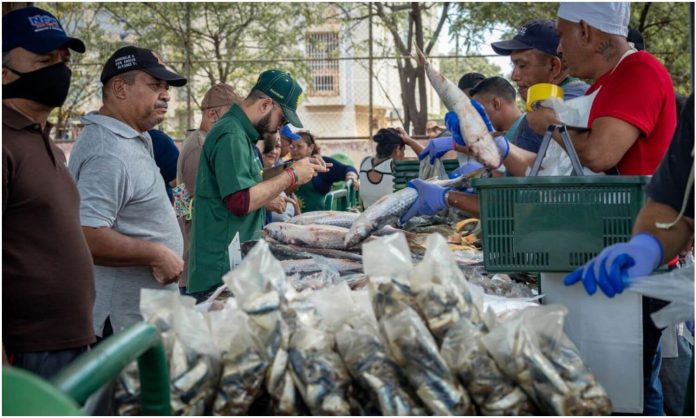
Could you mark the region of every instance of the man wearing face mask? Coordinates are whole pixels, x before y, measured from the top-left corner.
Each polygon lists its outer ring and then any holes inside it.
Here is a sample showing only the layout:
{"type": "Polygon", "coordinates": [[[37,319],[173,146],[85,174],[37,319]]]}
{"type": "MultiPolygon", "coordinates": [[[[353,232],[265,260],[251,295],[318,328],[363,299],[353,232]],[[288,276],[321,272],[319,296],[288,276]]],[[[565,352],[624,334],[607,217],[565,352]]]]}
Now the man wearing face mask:
{"type": "Polygon", "coordinates": [[[2,81],[3,87],[2,136],[3,268],[3,360],[48,379],[87,349],[95,340],[92,324],[92,311],[95,295],[92,259],[80,227],[78,190],[65,165],[65,157],[48,136],[51,127],[46,120],[53,109],[62,105],[67,96],[71,77],[69,48],[80,53],[85,52],[85,45],[81,40],[67,36],[58,20],[48,12],[34,6],[11,11],[3,16],[3,34],[2,81]]]}
{"type": "Polygon", "coordinates": [[[296,112],[301,100],[302,89],[289,73],[274,69],[262,72],[250,93],[241,105],[235,105],[219,120],[208,134],[202,151],[197,179],[189,262],[187,293],[202,301],[222,283],[222,277],[230,268],[228,246],[238,233],[240,242],[259,238],[265,219],[265,206],[285,190],[309,182],[318,171],[329,171],[319,159],[307,158],[264,171],[255,143],[263,134],[278,132],[281,127],[289,122],[298,127],[303,127],[296,112]]]}
{"type": "MultiPolygon", "coordinates": [[[[195,196],[196,177],[199,166],[200,156],[206,136],[212,127],[229,109],[232,104],[240,104],[242,100],[230,85],[219,83],[210,88],[203,98],[201,103],[202,117],[199,129],[191,132],[186,138],[177,163],[177,183],[185,190],[191,200],[195,196]]],[[[191,230],[191,216],[178,218],[184,241],[184,270],[179,281],[179,288],[184,294],[188,275],[188,258],[191,230]]]]}
{"type": "Polygon", "coordinates": [[[108,59],[101,73],[103,104],[98,112],[91,113],[82,118],[85,127],[72,150],[69,168],[76,181],[81,196],[80,215],[82,227],[93,257],[95,266],[96,298],[94,313],[94,326],[97,336],[104,338],[141,319],[139,307],[140,291],[144,288],[160,289],[164,286],[177,281],[183,269],[183,241],[173,208],[162,184],[162,177],[153,157],[152,141],[147,131],[162,122],[168,107],[170,86],[180,87],[186,84],[186,79],[168,70],[159,58],[150,50],[128,46],[119,49],[108,59]]]}

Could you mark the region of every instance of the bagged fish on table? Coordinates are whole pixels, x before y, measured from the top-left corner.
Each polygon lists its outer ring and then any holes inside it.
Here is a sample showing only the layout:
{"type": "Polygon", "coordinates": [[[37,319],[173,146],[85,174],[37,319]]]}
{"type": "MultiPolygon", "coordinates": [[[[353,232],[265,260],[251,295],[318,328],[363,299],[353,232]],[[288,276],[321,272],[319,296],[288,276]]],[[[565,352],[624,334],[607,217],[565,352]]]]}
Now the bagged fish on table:
{"type": "Polygon", "coordinates": [[[305,273],[309,273],[320,272],[324,270],[328,270],[338,272],[338,273],[348,271],[358,271],[362,270],[362,264],[355,261],[344,259],[327,258],[325,257],[317,256],[311,259],[293,260],[288,260],[280,262],[286,274],[305,273]]]}
{"type": "Polygon", "coordinates": [[[485,334],[466,318],[461,318],[459,322],[448,330],[441,347],[441,355],[454,374],[458,377],[483,415],[534,415],[537,409],[525,392],[520,389],[514,381],[502,373],[479,339],[485,334]]]}
{"type": "Polygon", "coordinates": [[[425,67],[426,73],[430,82],[447,109],[456,113],[459,120],[461,135],[465,140],[472,156],[483,165],[490,168],[498,168],[501,163],[501,155],[483,120],[471,103],[470,99],[453,83],[447,79],[428,63],[422,51],[416,47],[418,65],[425,67]]]}
{"type": "MultiPolygon", "coordinates": [[[[397,223],[402,215],[410,208],[417,199],[418,192],[409,186],[397,192],[385,195],[367,208],[353,223],[345,236],[345,247],[349,248],[356,245],[387,225],[392,225],[397,223]]],[[[460,186],[472,179],[480,176],[487,172],[485,169],[480,169],[454,179],[446,180],[427,180],[430,182],[445,187],[454,186],[460,186]]]]}
{"type": "Polygon", "coordinates": [[[352,326],[346,323],[336,336],[338,349],[350,373],[371,397],[376,400],[382,415],[387,416],[424,415],[424,411],[418,405],[412,396],[404,389],[408,384],[400,369],[388,354],[388,350],[377,329],[376,324],[366,323],[363,317],[352,326]]]}
{"type": "Polygon", "coordinates": [[[466,391],[452,374],[438,351],[437,345],[418,315],[413,309],[406,307],[399,313],[393,316],[384,318],[380,321],[392,353],[398,365],[402,367],[409,381],[420,399],[433,415],[475,415],[475,409],[466,391]]]}
{"type": "Polygon", "coordinates": [[[315,248],[344,249],[347,247],[344,239],[349,229],[328,225],[299,225],[282,222],[274,222],[265,226],[263,231],[264,235],[282,243],[300,245],[315,248]]]}
{"type": "Polygon", "coordinates": [[[249,317],[242,311],[235,308],[230,308],[210,313],[211,331],[221,352],[222,369],[220,382],[213,405],[213,415],[246,415],[251,405],[261,392],[263,380],[269,364],[263,349],[257,341],[253,339],[249,323],[249,317]]]}
{"type": "Polygon", "coordinates": [[[309,225],[313,224],[318,225],[329,225],[347,228],[351,226],[353,221],[359,216],[360,213],[343,211],[313,211],[300,214],[289,219],[286,222],[299,225],[309,225]]]}
{"type": "Polygon", "coordinates": [[[612,405],[608,395],[584,364],[574,344],[563,331],[564,321],[568,309],[560,305],[550,305],[528,311],[528,321],[534,328],[541,351],[551,362],[560,376],[575,396],[569,397],[573,402],[566,403],[565,410],[568,415],[610,415],[612,411],[612,405]]]}
{"type": "Polygon", "coordinates": [[[423,261],[415,267],[411,276],[412,289],[416,292],[416,303],[436,341],[441,342],[449,329],[459,322],[461,318],[466,318],[473,324],[481,329],[485,328],[480,312],[483,293],[481,289],[469,284],[457,264],[451,252],[445,239],[436,232],[428,236],[426,245],[427,251],[423,261]]]}

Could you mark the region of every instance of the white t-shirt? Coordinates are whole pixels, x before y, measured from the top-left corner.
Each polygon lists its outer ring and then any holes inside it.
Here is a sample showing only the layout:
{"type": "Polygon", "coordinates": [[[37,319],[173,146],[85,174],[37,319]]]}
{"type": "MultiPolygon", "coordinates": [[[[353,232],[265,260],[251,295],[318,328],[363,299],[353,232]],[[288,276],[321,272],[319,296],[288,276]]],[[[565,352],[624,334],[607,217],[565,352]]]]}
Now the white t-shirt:
{"type": "Polygon", "coordinates": [[[360,182],[360,197],[363,203],[363,207],[366,208],[382,197],[389,194],[393,193],[394,182],[393,169],[393,159],[391,158],[385,160],[376,165],[373,164],[374,157],[366,157],[362,162],[360,166],[359,178],[360,182]],[[368,176],[368,172],[375,172],[380,174],[380,180],[374,183],[368,176]]]}

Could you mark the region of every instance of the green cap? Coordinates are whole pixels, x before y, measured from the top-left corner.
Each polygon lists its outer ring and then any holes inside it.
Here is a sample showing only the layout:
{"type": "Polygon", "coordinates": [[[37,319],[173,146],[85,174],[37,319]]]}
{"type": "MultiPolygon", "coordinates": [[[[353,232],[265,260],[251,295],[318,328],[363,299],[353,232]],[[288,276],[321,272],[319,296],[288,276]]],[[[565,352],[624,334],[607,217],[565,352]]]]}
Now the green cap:
{"type": "Polygon", "coordinates": [[[261,73],[253,89],[258,90],[267,95],[280,105],[287,120],[294,126],[298,128],[304,128],[296,112],[297,108],[301,104],[303,90],[297,82],[289,73],[275,69],[271,69],[261,73]]]}

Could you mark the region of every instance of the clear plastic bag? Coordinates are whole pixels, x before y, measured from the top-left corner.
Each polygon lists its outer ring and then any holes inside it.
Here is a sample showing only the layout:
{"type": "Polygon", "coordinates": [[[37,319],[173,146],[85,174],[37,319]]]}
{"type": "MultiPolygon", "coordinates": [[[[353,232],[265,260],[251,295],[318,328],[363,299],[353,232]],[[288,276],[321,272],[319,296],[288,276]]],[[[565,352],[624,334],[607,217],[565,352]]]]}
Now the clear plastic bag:
{"type": "Polygon", "coordinates": [[[479,327],[475,326],[467,318],[463,318],[449,330],[442,344],[441,355],[452,371],[467,390],[483,415],[534,415],[536,408],[532,402],[513,380],[503,374],[481,343],[480,339],[484,334],[479,327]]]}
{"type": "Polygon", "coordinates": [[[639,278],[632,278],[627,289],[647,296],[670,302],[670,304],[650,316],[658,329],[694,319],[694,265],[692,263],[686,267],[674,270],[668,273],[639,278]]]}
{"type": "Polygon", "coordinates": [[[213,414],[226,416],[233,415],[246,415],[251,405],[261,392],[264,376],[269,365],[263,349],[252,336],[248,316],[241,310],[232,307],[228,307],[222,310],[209,313],[212,334],[221,353],[222,370],[220,382],[213,405],[213,414]]]}
{"type": "Polygon", "coordinates": [[[440,159],[436,159],[434,164],[430,164],[428,157],[420,161],[419,172],[419,178],[425,180],[430,179],[435,177],[440,180],[448,179],[448,177],[444,165],[440,159]]]}
{"type": "Polygon", "coordinates": [[[467,393],[452,374],[438,351],[437,345],[430,333],[417,314],[413,309],[407,307],[393,316],[383,318],[380,322],[391,351],[397,364],[402,367],[409,381],[419,398],[427,407],[432,414],[439,415],[475,415],[475,410],[467,393]]]}

